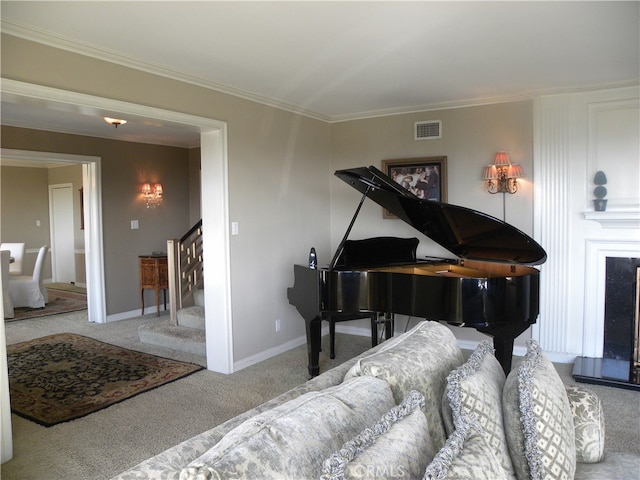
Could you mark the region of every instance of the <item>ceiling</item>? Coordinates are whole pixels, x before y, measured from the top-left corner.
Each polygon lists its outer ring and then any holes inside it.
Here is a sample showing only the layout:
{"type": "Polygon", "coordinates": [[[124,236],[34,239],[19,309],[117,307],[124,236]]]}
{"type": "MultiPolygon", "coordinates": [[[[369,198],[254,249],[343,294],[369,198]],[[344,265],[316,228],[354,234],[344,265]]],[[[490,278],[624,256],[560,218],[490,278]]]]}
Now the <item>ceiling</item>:
{"type": "MultiPolygon", "coordinates": [[[[640,80],[640,2],[419,2],[337,2],[246,2],[242,1],[156,2],[29,2],[1,1],[2,32],[233,94],[331,122],[381,115],[532,98],[537,95],[634,84],[640,80]]],[[[48,105],[2,94],[2,124],[109,137],[117,132],[101,120],[102,115],[116,115],[113,111],[80,112],[66,105],[48,105]]],[[[119,139],[186,146],[197,144],[199,129],[136,117],[117,130],[119,139]]]]}

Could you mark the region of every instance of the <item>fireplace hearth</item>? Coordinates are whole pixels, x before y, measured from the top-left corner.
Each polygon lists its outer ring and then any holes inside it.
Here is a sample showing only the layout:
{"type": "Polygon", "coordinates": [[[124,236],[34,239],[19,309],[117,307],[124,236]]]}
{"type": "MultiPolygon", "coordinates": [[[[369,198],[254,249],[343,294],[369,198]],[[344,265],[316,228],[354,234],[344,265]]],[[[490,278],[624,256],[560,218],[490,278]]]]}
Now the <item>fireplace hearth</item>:
{"type": "Polygon", "coordinates": [[[603,358],[578,357],[574,363],[573,377],[579,382],[605,385],[636,390],[640,390],[639,334],[640,330],[640,258],[606,257],[605,299],[603,358]]]}

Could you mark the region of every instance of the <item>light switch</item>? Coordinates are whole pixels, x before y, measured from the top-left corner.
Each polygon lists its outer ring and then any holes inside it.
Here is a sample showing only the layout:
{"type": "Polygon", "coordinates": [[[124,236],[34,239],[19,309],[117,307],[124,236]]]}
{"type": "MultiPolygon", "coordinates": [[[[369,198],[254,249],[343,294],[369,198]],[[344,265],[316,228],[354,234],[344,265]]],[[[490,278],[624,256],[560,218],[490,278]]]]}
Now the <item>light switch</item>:
{"type": "Polygon", "coordinates": [[[41,227],[41,220],[36,220],[36,227],[41,227]]]}
{"type": "Polygon", "coordinates": [[[139,229],[139,221],[137,220],[131,220],[131,229],[139,229]]]}
{"type": "Polygon", "coordinates": [[[231,227],[232,225],[232,235],[238,235],[239,233],[239,227],[238,222],[232,222],[231,227]]]}

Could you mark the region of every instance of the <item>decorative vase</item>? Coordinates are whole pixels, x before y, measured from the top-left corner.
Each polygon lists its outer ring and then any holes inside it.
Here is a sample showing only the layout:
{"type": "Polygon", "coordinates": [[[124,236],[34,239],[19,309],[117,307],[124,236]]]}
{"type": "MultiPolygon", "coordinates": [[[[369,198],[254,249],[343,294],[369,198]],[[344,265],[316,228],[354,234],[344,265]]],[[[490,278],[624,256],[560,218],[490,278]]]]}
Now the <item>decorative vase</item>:
{"type": "Polygon", "coordinates": [[[594,177],[594,184],[597,186],[594,190],[594,196],[596,197],[593,201],[595,211],[605,211],[607,204],[607,200],[603,198],[607,195],[607,190],[604,186],[607,182],[606,174],[602,171],[597,171],[594,177]]]}
{"type": "Polygon", "coordinates": [[[316,252],[314,247],[312,247],[310,251],[309,258],[309,268],[312,269],[316,269],[317,267],[317,259],[316,252]]]}

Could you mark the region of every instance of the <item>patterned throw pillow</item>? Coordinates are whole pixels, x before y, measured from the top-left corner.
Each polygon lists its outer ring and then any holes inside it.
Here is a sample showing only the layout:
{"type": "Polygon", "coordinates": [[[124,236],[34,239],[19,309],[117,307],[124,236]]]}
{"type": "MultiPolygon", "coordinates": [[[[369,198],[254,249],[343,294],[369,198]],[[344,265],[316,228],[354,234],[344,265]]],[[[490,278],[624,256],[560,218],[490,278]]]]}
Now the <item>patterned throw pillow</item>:
{"type": "Polygon", "coordinates": [[[505,429],[509,449],[516,474],[519,480],[569,480],[574,478],[576,467],[575,433],[572,414],[564,385],[551,362],[544,357],[538,344],[530,339],[527,343],[527,352],[520,366],[511,371],[506,381],[503,393],[503,406],[505,429]]]}
{"type": "MultiPolygon", "coordinates": [[[[456,428],[461,419],[474,413],[483,428],[483,434],[487,443],[496,455],[505,471],[512,475],[514,474],[512,463],[509,455],[503,422],[502,401],[502,394],[505,381],[505,373],[493,353],[493,347],[490,341],[482,341],[471,355],[465,364],[450,373],[447,379],[446,395],[443,399],[443,415],[447,426],[449,408],[451,413],[453,424],[456,428]]],[[[447,427],[449,434],[454,428],[447,427]]]]}
{"type": "Polygon", "coordinates": [[[444,444],[446,436],[441,415],[441,404],[447,376],[450,371],[464,362],[464,357],[452,332],[445,326],[437,322],[424,321],[405,334],[385,342],[377,352],[358,361],[345,375],[345,379],[366,375],[374,376],[385,380],[391,387],[396,403],[401,403],[411,390],[416,390],[424,396],[425,400],[424,412],[429,426],[429,433],[435,449],[439,450],[444,444]]]}
{"type": "Polygon", "coordinates": [[[567,386],[566,389],[569,402],[573,416],[574,426],[575,427],[576,457],[577,462],[586,463],[594,463],[601,462],[604,457],[605,427],[603,410],[601,402],[598,396],[587,390],[576,386],[567,386]]]}
{"type": "Polygon", "coordinates": [[[454,432],[448,439],[445,445],[438,453],[426,470],[423,480],[509,480],[510,476],[505,472],[493,451],[486,442],[480,424],[473,414],[469,417],[463,417],[459,419],[454,432]]]}
{"type": "Polygon", "coordinates": [[[371,377],[362,377],[321,391],[310,392],[251,418],[229,432],[213,447],[183,469],[180,474],[180,480],[227,479],[259,478],[263,480],[290,478],[294,479],[317,478],[322,474],[322,461],[347,441],[369,426],[373,425],[390,409],[395,405],[391,391],[384,381],[371,377]]]}
{"type": "Polygon", "coordinates": [[[362,432],[355,438],[344,444],[342,448],[324,461],[322,480],[337,480],[391,478],[418,478],[422,477],[428,464],[435,454],[428,435],[428,429],[425,416],[420,408],[424,402],[424,396],[413,390],[401,404],[391,409],[378,423],[362,432]]]}

